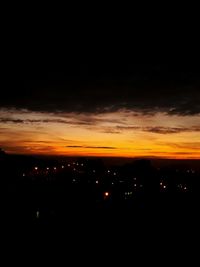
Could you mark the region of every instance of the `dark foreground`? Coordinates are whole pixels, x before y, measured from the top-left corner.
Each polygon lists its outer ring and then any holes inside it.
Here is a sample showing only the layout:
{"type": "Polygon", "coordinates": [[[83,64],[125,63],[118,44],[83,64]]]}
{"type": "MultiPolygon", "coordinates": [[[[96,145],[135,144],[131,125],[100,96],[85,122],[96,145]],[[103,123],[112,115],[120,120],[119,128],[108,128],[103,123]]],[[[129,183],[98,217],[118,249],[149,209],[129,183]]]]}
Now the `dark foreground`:
{"type": "Polygon", "coordinates": [[[134,248],[150,248],[155,241],[157,245],[171,242],[170,246],[188,244],[186,240],[198,239],[199,231],[199,197],[199,171],[181,168],[155,169],[149,161],[139,161],[120,167],[105,167],[98,161],[91,162],[87,161],[65,162],[36,162],[32,165],[24,162],[25,166],[4,158],[1,162],[1,188],[3,197],[1,214],[3,225],[2,232],[6,237],[9,246],[21,240],[26,244],[37,244],[36,247],[56,246],[62,243],[75,252],[87,248],[98,252],[100,248],[109,252],[113,248],[119,250],[134,248]]]}

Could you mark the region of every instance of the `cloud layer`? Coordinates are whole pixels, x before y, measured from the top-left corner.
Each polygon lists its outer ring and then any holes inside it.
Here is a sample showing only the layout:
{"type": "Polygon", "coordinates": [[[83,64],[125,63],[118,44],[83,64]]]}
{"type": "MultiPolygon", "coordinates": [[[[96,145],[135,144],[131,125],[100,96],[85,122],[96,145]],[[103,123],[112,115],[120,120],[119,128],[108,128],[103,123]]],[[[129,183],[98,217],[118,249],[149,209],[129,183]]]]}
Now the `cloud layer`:
{"type": "Polygon", "coordinates": [[[10,84],[4,89],[0,99],[0,107],[8,107],[23,108],[34,111],[56,112],[98,113],[105,112],[113,112],[121,109],[125,109],[143,113],[167,112],[168,114],[189,115],[200,114],[200,72],[198,68],[192,68],[192,66],[181,66],[137,64],[129,64],[110,65],[102,64],[79,65],[75,66],[68,65],[61,73],[45,73],[39,74],[34,72],[24,75],[22,83],[16,89],[16,85],[10,84]]]}

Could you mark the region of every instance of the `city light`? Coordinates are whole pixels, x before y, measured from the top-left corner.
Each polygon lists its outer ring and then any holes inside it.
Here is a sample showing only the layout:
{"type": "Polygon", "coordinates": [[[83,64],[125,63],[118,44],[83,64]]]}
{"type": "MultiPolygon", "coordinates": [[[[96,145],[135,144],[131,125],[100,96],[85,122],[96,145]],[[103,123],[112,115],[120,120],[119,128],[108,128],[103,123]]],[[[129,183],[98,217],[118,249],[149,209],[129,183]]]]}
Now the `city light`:
{"type": "Polygon", "coordinates": [[[36,213],[36,217],[38,220],[40,216],[40,212],[38,210],[36,213]]]}
{"type": "Polygon", "coordinates": [[[33,168],[36,170],[38,170],[38,167],[33,168]]]}
{"type": "Polygon", "coordinates": [[[127,196],[132,195],[132,191],[128,192],[125,192],[125,195],[129,195],[127,196]]]}

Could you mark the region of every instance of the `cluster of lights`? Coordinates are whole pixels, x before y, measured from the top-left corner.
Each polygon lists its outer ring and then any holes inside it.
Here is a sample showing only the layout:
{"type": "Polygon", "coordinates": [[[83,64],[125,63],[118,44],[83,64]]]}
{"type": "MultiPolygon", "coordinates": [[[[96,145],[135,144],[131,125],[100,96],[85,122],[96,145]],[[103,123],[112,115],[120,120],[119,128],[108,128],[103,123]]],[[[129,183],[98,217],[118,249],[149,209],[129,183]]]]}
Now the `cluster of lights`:
{"type": "MultiPolygon", "coordinates": [[[[73,171],[78,171],[79,173],[83,173],[77,168],[76,170],[76,166],[84,166],[84,164],[82,163],[77,163],[73,162],[72,164],[68,163],[68,164],[55,167],[48,167],[44,168],[44,170],[40,167],[37,166],[33,167],[31,175],[37,175],[44,172],[47,176],[49,172],[49,170],[54,170],[54,171],[62,169],[66,168],[64,167],[66,166],[70,167],[72,166],[73,171]],[[46,169],[46,173],[45,171],[46,169]]],[[[167,192],[168,187],[167,178],[162,176],[160,183],[159,182],[160,187],[160,191],[167,192]]],[[[144,186],[138,182],[140,181],[139,179],[137,182],[137,178],[135,177],[131,178],[133,179],[131,183],[130,183],[133,187],[129,189],[134,191],[133,192],[134,192],[138,189],[136,188],[141,188],[144,186]]],[[[176,187],[179,191],[186,192],[188,191],[188,187],[187,185],[183,183],[184,184],[179,183],[181,184],[176,185],[176,187]]],[[[115,177],[117,174],[117,173],[112,171],[112,170],[107,169],[107,171],[105,171],[109,174],[113,174],[115,177]]],[[[103,192],[104,198],[106,198],[110,197],[110,193],[108,192],[103,192]]],[[[132,193],[132,191],[128,192],[124,192],[125,196],[129,196],[133,194],[132,193]]],[[[195,173],[195,170],[191,169],[187,169],[189,170],[185,170],[189,173],[195,173]]],[[[123,180],[116,181],[116,183],[125,183],[125,179],[121,178],[123,180]]],[[[28,174],[22,173],[23,178],[24,177],[29,175],[28,174]]],[[[95,180],[93,182],[95,181],[95,184],[99,184],[99,180],[95,180]]],[[[96,173],[96,170],[92,169],[90,170],[94,173],[96,173]]],[[[114,182],[111,182],[112,186],[114,185],[114,182]]],[[[74,180],[73,178],[73,182],[76,182],[75,178],[74,180]]],[[[178,171],[177,168],[176,171],[178,171]]]]}
{"type": "Polygon", "coordinates": [[[164,183],[163,185],[163,182],[160,182],[160,187],[163,189],[167,189],[167,187],[164,183]]]}
{"type": "Polygon", "coordinates": [[[131,191],[129,192],[125,192],[125,196],[129,196],[132,195],[133,192],[131,191]]]}
{"type": "Polygon", "coordinates": [[[180,184],[179,183],[178,188],[184,191],[187,191],[188,189],[189,188],[185,185],[180,184]]]}

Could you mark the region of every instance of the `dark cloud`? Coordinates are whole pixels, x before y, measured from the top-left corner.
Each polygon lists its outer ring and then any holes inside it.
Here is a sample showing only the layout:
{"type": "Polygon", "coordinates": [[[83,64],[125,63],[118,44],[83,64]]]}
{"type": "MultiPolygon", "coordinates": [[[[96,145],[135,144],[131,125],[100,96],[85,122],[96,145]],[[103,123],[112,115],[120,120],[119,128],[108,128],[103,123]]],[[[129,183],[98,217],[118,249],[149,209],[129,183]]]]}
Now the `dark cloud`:
{"type": "Polygon", "coordinates": [[[115,134],[119,134],[122,132],[118,131],[117,131],[113,129],[107,129],[105,130],[101,130],[102,133],[115,134]]]}
{"type": "Polygon", "coordinates": [[[118,149],[116,147],[108,146],[88,146],[84,148],[89,148],[102,149],[118,149]]]}
{"type": "Polygon", "coordinates": [[[148,148],[136,148],[133,150],[146,151],[152,151],[152,149],[148,148]]]}
{"type": "Polygon", "coordinates": [[[85,146],[72,145],[67,146],[65,147],[72,148],[81,148],[85,146]]]}
{"type": "Polygon", "coordinates": [[[4,118],[0,118],[0,123],[17,123],[15,124],[22,123],[26,123],[24,124],[29,123],[65,123],[63,124],[69,123],[69,121],[62,119],[20,119],[4,118]]]}
{"type": "Polygon", "coordinates": [[[79,146],[75,145],[70,145],[65,147],[72,148],[83,148],[98,149],[118,149],[116,147],[108,146],[81,146],[77,145],[79,146]]]}
{"type": "Polygon", "coordinates": [[[144,131],[160,134],[168,134],[179,133],[185,131],[185,129],[183,128],[175,128],[159,127],[148,127],[144,129],[146,130],[144,131]]]}
{"type": "Polygon", "coordinates": [[[195,131],[199,132],[200,131],[200,127],[196,127],[196,126],[194,127],[186,128],[182,127],[184,128],[179,127],[181,128],[175,127],[147,127],[143,128],[144,131],[160,134],[172,134],[184,132],[191,132],[195,131]]]}
{"type": "Polygon", "coordinates": [[[68,65],[60,72],[53,71],[44,73],[44,68],[37,73],[31,68],[22,75],[24,85],[20,84],[18,89],[16,84],[7,86],[0,98],[0,107],[6,107],[25,108],[29,110],[54,112],[59,111],[83,113],[88,113],[114,111],[124,108],[138,112],[153,113],[159,111],[163,111],[170,114],[191,115],[200,113],[200,72],[198,67],[187,65],[174,65],[129,64],[126,62],[118,62],[118,64],[109,64],[105,63],[68,65]]]}
{"type": "Polygon", "coordinates": [[[148,127],[130,126],[117,126],[116,128],[119,130],[123,131],[124,130],[140,130],[153,133],[160,134],[172,134],[184,132],[200,132],[200,127],[196,126],[188,127],[158,127],[160,126],[152,127],[148,127]]]}
{"type": "Polygon", "coordinates": [[[20,119],[16,119],[4,118],[0,118],[0,123],[17,123],[15,124],[20,123],[24,123],[24,120],[20,119]]]}
{"type": "Polygon", "coordinates": [[[117,126],[115,127],[119,130],[133,130],[142,129],[142,127],[136,126],[117,126]]]}

